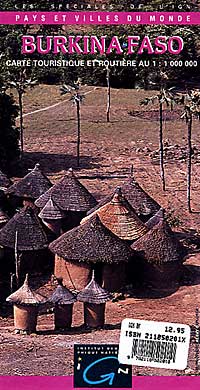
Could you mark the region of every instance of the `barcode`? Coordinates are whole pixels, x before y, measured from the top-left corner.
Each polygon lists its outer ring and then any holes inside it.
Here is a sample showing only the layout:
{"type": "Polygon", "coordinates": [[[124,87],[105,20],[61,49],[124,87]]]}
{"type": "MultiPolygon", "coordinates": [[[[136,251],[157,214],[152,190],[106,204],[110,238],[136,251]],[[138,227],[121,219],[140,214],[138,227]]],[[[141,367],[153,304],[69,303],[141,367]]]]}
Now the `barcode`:
{"type": "Polygon", "coordinates": [[[132,353],[131,358],[135,358],[134,357],[138,360],[143,361],[153,362],[164,363],[170,364],[171,362],[175,363],[176,359],[177,344],[175,343],[158,341],[137,339],[133,339],[132,349],[132,353]]]}

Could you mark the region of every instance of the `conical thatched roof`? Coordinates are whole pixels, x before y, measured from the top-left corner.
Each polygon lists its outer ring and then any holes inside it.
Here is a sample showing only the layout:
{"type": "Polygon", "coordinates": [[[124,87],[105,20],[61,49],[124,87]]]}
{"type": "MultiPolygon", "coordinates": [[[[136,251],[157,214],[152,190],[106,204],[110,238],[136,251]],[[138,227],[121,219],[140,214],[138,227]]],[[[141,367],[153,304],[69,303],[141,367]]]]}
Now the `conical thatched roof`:
{"type": "Polygon", "coordinates": [[[50,198],[42,210],[40,211],[39,216],[41,219],[52,220],[56,220],[61,219],[65,217],[65,213],[61,210],[51,198],[50,196],[50,198]]]}
{"type": "Polygon", "coordinates": [[[142,222],[138,217],[130,205],[125,199],[122,195],[120,186],[118,187],[115,192],[110,202],[103,206],[97,210],[92,214],[83,219],[81,223],[86,222],[93,214],[97,213],[102,223],[118,237],[124,240],[135,240],[144,235],[148,230],[148,229],[142,222]]]}
{"type": "MultiPolygon", "coordinates": [[[[160,208],[160,205],[152,198],[148,195],[136,181],[133,176],[131,176],[121,185],[121,189],[122,193],[127,200],[135,211],[138,216],[143,215],[141,216],[146,216],[155,214],[160,208]]],[[[96,207],[92,209],[88,212],[88,216],[90,214],[107,203],[111,201],[113,194],[112,194],[100,201],[96,207]]]]}
{"type": "Polygon", "coordinates": [[[145,235],[134,243],[131,247],[150,263],[155,263],[160,264],[170,262],[178,261],[182,261],[186,254],[186,250],[183,246],[177,239],[168,224],[163,220],[162,220],[155,226],[145,235]]]}
{"type": "Polygon", "coordinates": [[[24,283],[21,288],[20,288],[15,292],[10,295],[6,300],[6,301],[11,303],[13,304],[25,306],[28,305],[34,305],[34,306],[42,304],[46,302],[46,298],[43,296],[33,291],[29,286],[28,280],[28,276],[27,274],[24,283]]]}
{"type": "Polygon", "coordinates": [[[83,302],[95,304],[99,304],[104,303],[111,299],[111,294],[102,288],[95,282],[95,281],[93,276],[92,279],[89,284],[85,287],[83,291],[80,292],[77,296],[77,300],[83,302]]]}
{"type": "Polygon", "coordinates": [[[4,189],[8,187],[12,184],[11,180],[0,170],[0,189],[4,189]]]}
{"type": "Polygon", "coordinates": [[[48,246],[47,238],[36,212],[32,207],[26,206],[13,216],[7,223],[0,231],[0,245],[12,248],[16,248],[21,251],[32,250],[38,250],[43,249],[48,246]]]}
{"type": "Polygon", "coordinates": [[[50,297],[49,296],[48,302],[51,303],[59,305],[66,305],[74,303],[76,300],[76,296],[70,292],[67,288],[63,286],[61,282],[60,282],[56,289],[50,297]]]}
{"type": "Polygon", "coordinates": [[[149,229],[151,229],[155,226],[162,220],[164,219],[164,209],[162,208],[160,208],[157,213],[150,218],[145,224],[148,228],[149,229]]]}
{"type": "Polygon", "coordinates": [[[5,223],[7,223],[9,221],[9,217],[1,208],[0,211],[0,224],[5,223]]]}
{"type": "Polygon", "coordinates": [[[87,211],[96,205],[96,200],[89,192],[79,181],[75,176],[72,169],[69,169],[66,175],[48,191],[37,199],[35,203],[38,208],[43,208],[51,197],[52,199],[61,210],[68,211],[78,211],[83,212],[87,211]]]}
{"type": "Polygon", "coordinates": [[[27,198],[36,199],[49,189],[52,185],[48,178],[43,174],[39,167],[40,167],[39,164],[36,164],[33,170],[32,170],[23,178],[9,187],[6,191],[7,194],[12,194],[19,197],[27,198]]]}
{"type": "Polygon", "coordinates": [[[129,246],[110,231],[102,224],[98,216],[96,216],[90,218],[87,222],[79,226],[64,234],[53,242],[51,243],[49,247],[52,252],[69,261],[90,262],[96,263],[100,262],[105,263],[118,263],[122,261],[127,261],[133,254],[133,253],[129,246]]]}

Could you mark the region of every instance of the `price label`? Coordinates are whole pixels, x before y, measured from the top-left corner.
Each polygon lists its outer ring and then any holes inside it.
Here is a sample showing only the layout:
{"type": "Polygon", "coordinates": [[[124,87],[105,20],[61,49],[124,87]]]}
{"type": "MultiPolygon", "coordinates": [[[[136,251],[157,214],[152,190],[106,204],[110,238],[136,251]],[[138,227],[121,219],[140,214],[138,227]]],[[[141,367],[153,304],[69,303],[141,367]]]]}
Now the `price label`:
{"type": "Polygon", "coordinates": [[[189,350],[190,338],[190,328],[188,325],[173,323],[149,321],[133,319],[124,319],[122,322],[118,358],[120,363],[132,365],[183,370],[187,367],[187,362],[189,350]]]}

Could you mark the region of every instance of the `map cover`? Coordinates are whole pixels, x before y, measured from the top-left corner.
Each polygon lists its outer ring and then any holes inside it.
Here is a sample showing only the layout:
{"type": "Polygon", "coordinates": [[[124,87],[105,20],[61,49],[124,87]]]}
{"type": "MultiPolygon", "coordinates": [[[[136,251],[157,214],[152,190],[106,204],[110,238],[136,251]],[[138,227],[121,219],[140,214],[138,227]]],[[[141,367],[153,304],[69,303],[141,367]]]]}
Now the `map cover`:
{"type": "Polygon", "coordinates": [[[35,390],[41,387],[45,390],[97,389],[134,389],[167,388],[196,390],[199,385],[200,362],[199,351],[200,234],[199,180],[200,166],[200,78],[199,71],[200,49],[200,9],[198,0],[163,1],[157,0],[48,0],[44,1],[2,0],[0,4],[0,389],[17,390],[35,390]]]}

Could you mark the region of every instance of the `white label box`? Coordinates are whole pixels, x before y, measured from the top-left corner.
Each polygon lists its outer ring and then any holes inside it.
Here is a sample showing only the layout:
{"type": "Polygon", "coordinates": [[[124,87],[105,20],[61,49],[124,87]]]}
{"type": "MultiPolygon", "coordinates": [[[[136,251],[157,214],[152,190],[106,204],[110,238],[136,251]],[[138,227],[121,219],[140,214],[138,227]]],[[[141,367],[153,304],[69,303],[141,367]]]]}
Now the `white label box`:
{"type": "Polygon", "coordinates": [[[187,362],[190,342],[190,327],[184,324],[150,321],[126,318],[122,321],[120,339],[118,359],[120,363],[125,364],[140,366],[163,368],[180,370],[184,370],[187,366],[187,362]]]}

